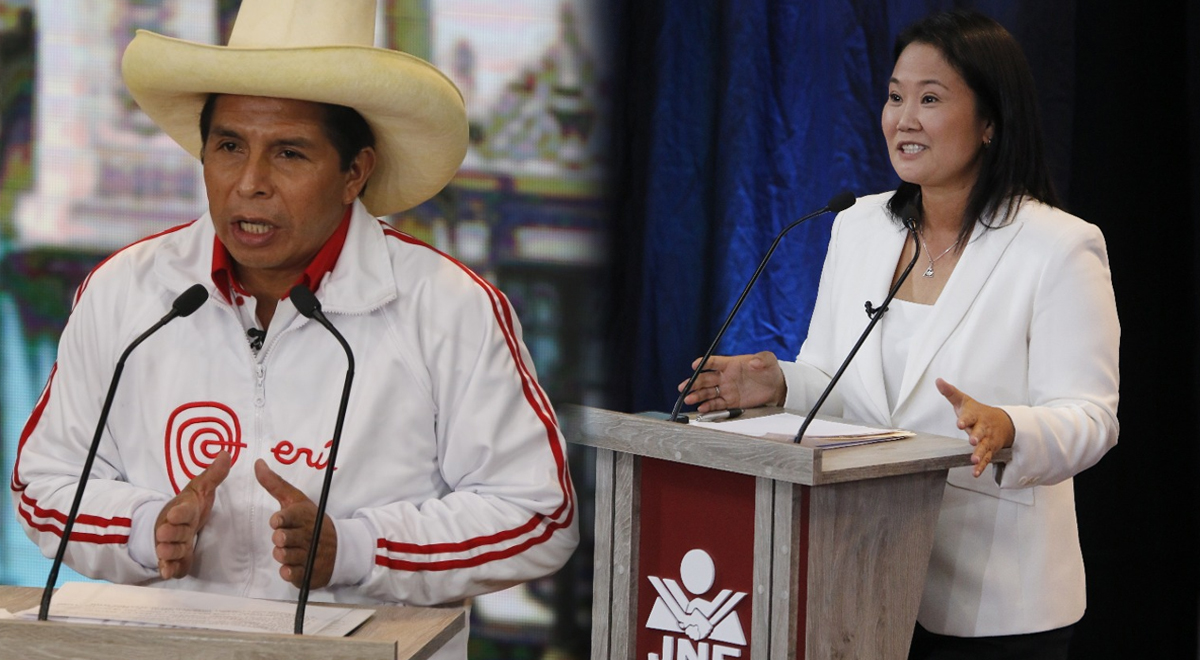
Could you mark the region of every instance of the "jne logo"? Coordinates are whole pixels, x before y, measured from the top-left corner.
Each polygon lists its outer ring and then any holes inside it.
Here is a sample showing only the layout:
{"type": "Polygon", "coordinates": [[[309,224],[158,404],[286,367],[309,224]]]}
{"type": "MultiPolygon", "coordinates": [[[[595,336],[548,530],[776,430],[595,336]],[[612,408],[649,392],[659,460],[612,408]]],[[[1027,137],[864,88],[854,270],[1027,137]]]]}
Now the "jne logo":
{"type": "Polygon", "coordinates": [[[710,555],[703,550],[694,549],[686,553],[680,564],[680,577],[687,594],[673,578],[647,577],[658,594],[646,623],[646,628],[674,633],[663,636],[661,653],[648,653],[648,660],[717,660],[740,657],[746,641],[741,621],[734,609],[747,593],[723,589],[711,600],[703,597],[713,588],[716,573],[714,563],[710,555]]]}

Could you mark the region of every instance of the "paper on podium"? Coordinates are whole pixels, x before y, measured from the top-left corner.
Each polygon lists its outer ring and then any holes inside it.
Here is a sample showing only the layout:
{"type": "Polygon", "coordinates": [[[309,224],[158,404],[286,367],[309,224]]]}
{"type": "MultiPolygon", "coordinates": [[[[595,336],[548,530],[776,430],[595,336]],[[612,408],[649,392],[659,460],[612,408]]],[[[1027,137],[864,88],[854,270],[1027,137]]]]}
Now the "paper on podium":
{"type": "MultiPolygon", "coordinates": [[[[290,634],[294,631],[295,604],[282,602],[207,593],[112,584],[79,582],[66,584],[57,590],[51,605],[50,620],[83,623],[186,628],[246,632],[290,634]]],[[[348,635],[373,615],[375,610],[311,605],[305,611],[304,630],[306,635],[337,637],[348,635]]],[[[16,613],[19,618],[33,620],[37,618],[38,607],[16,613]]]]}
{"type": "MultiPolygon", "coordinates": [[[[819,419],[814,419],[800,444],[817,448],[834,448],[897,440],[914,436],[914,432],[892,429],[881,429],[819,419]]],[[[779,413],[758,417],[744,417],[733,420],[713,422],[691,422],[696,426],[775,440],[792,440],[804,421],[805,417],[787,413],[779,413]]]]}

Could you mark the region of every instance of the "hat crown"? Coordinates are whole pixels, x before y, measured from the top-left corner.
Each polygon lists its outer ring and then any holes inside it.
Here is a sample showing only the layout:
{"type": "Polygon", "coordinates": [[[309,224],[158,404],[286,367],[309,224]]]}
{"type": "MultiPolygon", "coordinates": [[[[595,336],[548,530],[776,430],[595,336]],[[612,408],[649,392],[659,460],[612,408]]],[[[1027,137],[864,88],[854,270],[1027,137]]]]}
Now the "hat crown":
{"type": "Polygon", "coordinates": [[[463,161],[468,146],[468,126],[462,96],[448,78],[429,63],[397,51],[374,47],[377,0],[243,0],[227,47],[196,43],[139,30],[123,55],[122,72],[131,95],[153,121],[193,156],[200,157],[202,148],[198,121],[204,101],[212,94],[238,94],[337,104],[357,110],[371,127],[376,139],[376,168],[361,202],[377,217],[406,210],[431,198],[448,183],[463,161]]]}
{"type": "Polygon", "coordinates": [[[298,48],[328,46],[374,46],[375,32],[376,0],[244,0],[240,8],[227,45],[232,48],[298,48]]]}

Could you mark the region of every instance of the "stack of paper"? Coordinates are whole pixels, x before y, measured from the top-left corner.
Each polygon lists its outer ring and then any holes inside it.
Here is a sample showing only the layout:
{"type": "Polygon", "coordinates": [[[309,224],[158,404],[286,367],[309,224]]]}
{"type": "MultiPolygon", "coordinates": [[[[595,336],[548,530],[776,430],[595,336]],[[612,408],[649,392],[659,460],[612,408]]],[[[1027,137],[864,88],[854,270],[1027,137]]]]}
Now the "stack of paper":
{"type": "MultiPolygon", "coordinates": [[[[806,431],[801,444],[817,448],[834,448],[897,440],[914,436],[910,431],[891,429],[881,429],[819,419],[815,419],[806,431]]],[[[734,420],[713,422],[691,422],[696,426],[775,440],[792,441],[804,421],[804,417],[788,413],[780,413],[759,417],[742,417],[734,420]]]]}
{"type": "MultiPolygon", "coordinates": [[[[67,583],[58,589],[51,602],[50,620],[84,623],[188,628],[242,632],[261,632],[291,634],[294,629],[295,604],[198,592],[98,583],[67,583]]],[[[373,615],[374,610],[310,605],[305,610],[304,632],[309,635],[335,637],[348,635],[373,615]]],[[[37,619],[38,607],[16,613],[19,618],[33,620],[37,619]]]]}

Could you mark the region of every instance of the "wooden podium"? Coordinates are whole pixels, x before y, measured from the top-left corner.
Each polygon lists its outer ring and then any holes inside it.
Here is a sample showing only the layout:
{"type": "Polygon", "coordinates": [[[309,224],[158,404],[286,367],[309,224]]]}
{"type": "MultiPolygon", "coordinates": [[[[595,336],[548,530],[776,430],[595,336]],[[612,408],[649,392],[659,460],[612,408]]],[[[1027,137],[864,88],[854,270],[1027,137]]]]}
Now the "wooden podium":
{"type": "MultiPolygon", "coordinates": [[[[829,658],[888,660],[906,658],[922,591],[948,468],[969,465],[972,448],[965,440],[924,434],[906,440],[824,450],[591,408],[564,408],[561,417],[568,441],[597,448],[592,660],[687,660],[829,658]]],[[[780,409],[747,412],[763,415],[780,409]]],[[[996,460],[1008,461],[1009,449],[996,460]]]]}
{"type": "MultiPolygon", "coordinates": [[[[170,629],[5,620],[0,621],[0,657],[33,660],[70,658],[74,660],[160,660],[166,658],[217,660],[421,660],[431,656],[465,626],[465,614],[462,608],[430,608],[383,606],[368,606],[377,612],[350,637],[338,638],[178,629],[170,629]]],[[[42,589],[0,586],[0,607],[14,612],[39,605],[42,589]]]]}

